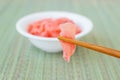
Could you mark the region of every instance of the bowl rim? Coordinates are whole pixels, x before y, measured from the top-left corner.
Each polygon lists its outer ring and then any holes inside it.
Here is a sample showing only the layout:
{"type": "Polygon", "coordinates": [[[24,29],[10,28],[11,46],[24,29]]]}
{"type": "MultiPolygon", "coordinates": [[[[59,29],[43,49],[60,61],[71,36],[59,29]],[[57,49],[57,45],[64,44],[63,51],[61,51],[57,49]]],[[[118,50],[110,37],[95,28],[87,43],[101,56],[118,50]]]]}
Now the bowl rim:
{"type": "Polygon", "coordinates": [[[39,12],[30,14],[23,17],[19,19],[16,23],[16,29],[19,33],[28,38],[32,38],[40,40],[45,40],[54,41],[58,41],[57,36],[56,38],[52,38],[37,36],[33,35],[29,33],[28,34],[26,30],[26,32],[21,29],[20,26],[20,25],[23,20],[32,16],[43,14],[47,14],[45,13],[49,14],[52,13],[56,13],[69,14],[81,17],[85,19],[89,24],[89,27],[86,31],[85,33],[84,30],[79,34],[76,34],[75,38],[78,39],[80,37],[82,37],[89,33],[93,28],[93,24],[91,20],[87,18],[87,17],[80,14],[75,13],[71,12],[61,11],[45,11],[43,12],[39,12]]]}

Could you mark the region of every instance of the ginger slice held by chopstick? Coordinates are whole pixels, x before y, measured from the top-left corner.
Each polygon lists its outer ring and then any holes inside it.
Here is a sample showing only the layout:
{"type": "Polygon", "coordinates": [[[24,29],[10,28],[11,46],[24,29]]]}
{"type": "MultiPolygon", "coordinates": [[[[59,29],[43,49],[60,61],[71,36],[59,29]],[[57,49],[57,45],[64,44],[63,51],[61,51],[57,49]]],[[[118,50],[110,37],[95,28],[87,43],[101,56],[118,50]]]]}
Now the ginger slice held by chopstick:
{"type": "MultiPolygon", "coordinates": [[[[63,36],[67,38],[75,39],[76,31],[77,28],[75,24],[69,23],[64,23],[66,24],[61,24],[60,27],[61,31],[60,36],[63,36]]],[[[62,41],[63,40],[60,40],[61,46],[62,44],[63,52],[63,57],[65,61],[69,62],[70,60],[71,55],[72,56],[75,51],[76,47],[76,45],[62,41]]]]}

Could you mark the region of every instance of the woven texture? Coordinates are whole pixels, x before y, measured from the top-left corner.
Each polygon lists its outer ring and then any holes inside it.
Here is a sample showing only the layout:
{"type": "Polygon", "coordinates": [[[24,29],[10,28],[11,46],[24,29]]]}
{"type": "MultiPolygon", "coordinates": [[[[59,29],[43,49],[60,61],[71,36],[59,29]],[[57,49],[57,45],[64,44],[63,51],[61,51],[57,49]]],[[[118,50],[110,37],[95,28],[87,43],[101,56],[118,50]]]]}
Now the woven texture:
{"type": "Polygon", "coordinates": [[[65,62],[62,57],[62,52],[54,53],[48,53],[41,50],[33,46],[26,38],[21,35],[17,33],[16,28],[15,30],[16,21],[20,18],[31,13],[44,11],[57,10],[68,11],[77,13],[88,17],[92,20],[94,24],[94,28],[92,32],[88,35],[80,39],[84,41],[91,43],[97,44],[108,47],[113,48],[120,50],[120,0],[0,0],[0,80],[120,80],[120,60],[116,58],[102,54],[101,53],[86,49],[87,48],[77,47],[75,54],[72,56],[71,61],[70,63],[65,62]]]}

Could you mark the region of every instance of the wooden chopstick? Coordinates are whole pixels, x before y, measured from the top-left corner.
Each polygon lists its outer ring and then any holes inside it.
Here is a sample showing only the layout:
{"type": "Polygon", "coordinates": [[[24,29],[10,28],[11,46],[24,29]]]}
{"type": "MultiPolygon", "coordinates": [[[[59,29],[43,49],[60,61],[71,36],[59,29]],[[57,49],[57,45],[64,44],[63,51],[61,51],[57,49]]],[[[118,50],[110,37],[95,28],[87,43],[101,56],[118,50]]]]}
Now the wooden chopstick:
{"type": "Polygon", "coordinates": [[[100,52],[104,53],[105,54],[119,58],[120,58],[120,51],[109,48],[103,47],[104,46],[100,46],[93,44],[92,44],[85,42],[71,39],[60,36],[57,37],[59,38],[57,39],[62,40],[66,42],[74,44],[80,46],[90,49],[100,52]]]}

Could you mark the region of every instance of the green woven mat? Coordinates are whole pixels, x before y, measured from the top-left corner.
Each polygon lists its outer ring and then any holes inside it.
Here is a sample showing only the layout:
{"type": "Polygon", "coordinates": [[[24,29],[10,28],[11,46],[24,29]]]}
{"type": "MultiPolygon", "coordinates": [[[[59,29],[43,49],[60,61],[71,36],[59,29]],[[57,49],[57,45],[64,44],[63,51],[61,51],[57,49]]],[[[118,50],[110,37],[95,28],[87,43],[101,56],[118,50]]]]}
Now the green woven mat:
{"type": "Polygon", "coordinates": [[[82,38],[81,40],[92,43],[101,45],[120,50],[120,35],[119,37],[120,31],[120,0],[0,0],[0,80],[120,80],[120,60],[116,58],[109,56],[90,50],[81,47],[77,47],[75,54],[72,56],[71,61],[70,63],[65,62],[62,57],[62,53],[61,52],[57,53],[47,53],[35,47],[25,38],[16,32],[15,25],[17,20],[25,15],[36,12],[52,10],[58,10],[69,11],[84,15],[88,17],[92,20],[94,24],[94,28],[92,32],[88,35],[87,36],[82,38]]]}

